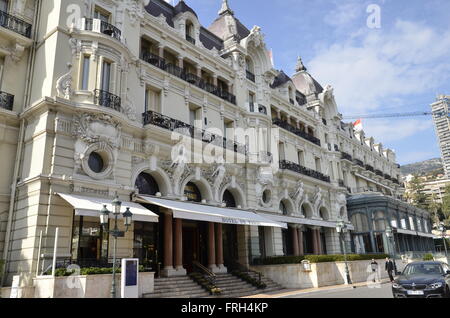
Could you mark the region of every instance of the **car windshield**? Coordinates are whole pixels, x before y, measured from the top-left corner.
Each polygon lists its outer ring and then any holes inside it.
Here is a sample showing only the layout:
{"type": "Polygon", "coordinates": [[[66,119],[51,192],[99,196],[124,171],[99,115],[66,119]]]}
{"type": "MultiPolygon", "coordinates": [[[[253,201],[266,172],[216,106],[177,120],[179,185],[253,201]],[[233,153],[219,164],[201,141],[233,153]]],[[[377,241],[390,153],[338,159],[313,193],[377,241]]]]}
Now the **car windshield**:
{"type": "Polygon", "coordinates": [[[404,273],[404,275],[440,275],[444,274],[442,267],[438,264],[410,264],[405,268],[404,273]]]}

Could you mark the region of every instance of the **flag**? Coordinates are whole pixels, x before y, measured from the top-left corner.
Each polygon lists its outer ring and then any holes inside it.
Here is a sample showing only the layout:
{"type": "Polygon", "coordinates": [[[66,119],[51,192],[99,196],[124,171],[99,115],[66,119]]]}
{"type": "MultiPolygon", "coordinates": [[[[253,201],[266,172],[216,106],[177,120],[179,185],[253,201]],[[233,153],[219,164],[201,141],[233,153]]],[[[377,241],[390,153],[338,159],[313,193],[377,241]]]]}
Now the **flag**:
{"type": "Polygon", "coordinates": [[[274,67],[273,52],[271,48],[269,51],[268,49],[268,56],[271,62],[272,67],[274,67]]]}
{"type": "Polygon", "coordinates": [[[362,120],[360,119],[359,119],[352,125],[354,126],[354,130],[358,132],[363,130],[362,120]]]}

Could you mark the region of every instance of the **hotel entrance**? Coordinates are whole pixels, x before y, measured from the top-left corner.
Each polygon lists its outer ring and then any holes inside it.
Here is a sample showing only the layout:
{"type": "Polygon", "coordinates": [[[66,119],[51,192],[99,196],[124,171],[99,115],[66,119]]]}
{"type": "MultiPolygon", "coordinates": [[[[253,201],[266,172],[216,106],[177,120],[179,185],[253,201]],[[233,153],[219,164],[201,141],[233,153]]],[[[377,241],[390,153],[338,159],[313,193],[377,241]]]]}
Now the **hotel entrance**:
{"type": "Polygon", "coordinates": [[[182,255],[183,262],[183,266],[186,270],[188,274],[194,271],[193,263],[198,262],[206,267],[207,265],[207,227],[205,222],[197,222],[193,221],[183,220],[182,231],[183,243],[183,257],[182,255]]]}
{"type": "Polygon", "coordinates": [[[238,262],[238,250],[237,229],[237,225],[223,225],[223,249],[224,265],[228,268],[232,268],[234,263],[238,262]]]}

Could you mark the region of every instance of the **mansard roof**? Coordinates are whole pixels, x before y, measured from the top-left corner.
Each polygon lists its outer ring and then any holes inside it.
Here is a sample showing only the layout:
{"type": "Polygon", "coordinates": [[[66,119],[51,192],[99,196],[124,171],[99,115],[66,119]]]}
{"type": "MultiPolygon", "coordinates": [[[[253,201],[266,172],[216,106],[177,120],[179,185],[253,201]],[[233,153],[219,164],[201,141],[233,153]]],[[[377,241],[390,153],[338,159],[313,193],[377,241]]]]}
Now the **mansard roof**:
{"type": "MultiPolygon", "coordinates": [[[[209,30],[223,40],[225,40],[225,38],[229,32],[229,30],[227,25],[226,16],[228,15],[220,15],[208,28],[209,30]]],[[[250,30],[243,24],[233,15],[231,15],[232,19],[234,19],[236,26],[236,30],[234,35],[237,37],[237,41],[245,38],[250,34],[250,30]]]]}
{"type": "MultiPolygon", "coordinates": [[[[169,26],[174,27],[174,19],[179,13],[190,12],[198,17],[194,10],[187,5],[184,1],[179,1],[179,3],[174,7],[168,3],[163,0],[149,0],[149,4],[145,8],[148,13],[158,18],[162,14],[164,15],[169,26]]],[[[207,49],[211,49],[215,47],[219,50],[223,50],[223,43],[222,39],[218,37],[202,26],[200,29],[200,40],[207,49]]]]}
{"type": "Polygon", "coordinates": [[[289,76],[285,74],[283,70],[281,70],[275,78],[273,83],[271,84],[271,88],[276,88],[283,85],[288,82],[293,80],[289,77],[289,76]]]}

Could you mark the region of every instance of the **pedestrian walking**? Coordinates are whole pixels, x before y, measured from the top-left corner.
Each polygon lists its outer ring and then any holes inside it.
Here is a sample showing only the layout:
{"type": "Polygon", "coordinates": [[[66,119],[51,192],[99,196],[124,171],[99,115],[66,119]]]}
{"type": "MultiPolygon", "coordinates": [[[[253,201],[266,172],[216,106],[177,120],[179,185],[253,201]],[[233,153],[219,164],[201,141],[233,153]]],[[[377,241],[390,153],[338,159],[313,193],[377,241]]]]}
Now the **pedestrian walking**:
{"type": "Polygon", "coordinates": [[[372,259],[371,266],[372,271],[374,274],[373,282],[375,283],[377,278],[378,278],[377,272],[378,270],[378,263],[374,260],[376,259],[372,259]]]}
{"type": "Polygon", "coordinates": [[[391,283],[394,281],[393,273],[394,269],[394,264],[390,258],[388,257],[386,258],[385,269],[388,273],[391,283]]]}

